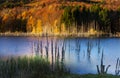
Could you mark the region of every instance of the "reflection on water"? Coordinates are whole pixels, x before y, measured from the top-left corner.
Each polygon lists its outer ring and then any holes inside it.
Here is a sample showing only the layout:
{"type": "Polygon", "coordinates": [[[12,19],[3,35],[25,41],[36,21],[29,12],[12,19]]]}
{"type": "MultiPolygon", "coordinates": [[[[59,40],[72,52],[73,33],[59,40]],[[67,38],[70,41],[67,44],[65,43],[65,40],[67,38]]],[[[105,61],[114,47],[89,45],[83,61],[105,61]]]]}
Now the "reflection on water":
{"type": "Polygon", "coordinates": [[[102,52],[103,50],[104,54],[103,61],[106,66],[111,65],[111,66],[108,71],[108,73],[113,74],[115,74],[116,62],[117,58],[120,57],[120,39],[118,38],[64,38],[46,37],[8,37],[0,37],[0,45],[1,43],[0,50],[0,56],[1,58],[13,56],[37,56],[35,55],[39,56],[49,59],[53,68],[55,67],[53,66],[56,61],[60,61],[61,65],[62,65],[68,68],[72,73],[85,74],[91,73],[96,74],[97,72],[97,70],[96,65],[100,65],[101,58],[102,52]]]}

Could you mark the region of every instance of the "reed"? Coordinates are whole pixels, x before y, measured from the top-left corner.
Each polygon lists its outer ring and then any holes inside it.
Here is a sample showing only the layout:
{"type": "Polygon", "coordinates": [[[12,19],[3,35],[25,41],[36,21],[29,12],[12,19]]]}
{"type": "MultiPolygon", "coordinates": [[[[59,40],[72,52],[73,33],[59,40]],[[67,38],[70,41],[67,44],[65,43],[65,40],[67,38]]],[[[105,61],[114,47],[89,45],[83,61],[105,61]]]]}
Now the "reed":
{"type": "Polygon", "coordinates": [[[115,72],[116,75],[119,75],[120,71],[120,59],[118,57],[117,60],[115,72]]]}
{"type": "Polygon", "coordinates": [[[105,70],[105,65],[103,63],[103,58],[104,56],[102,51],[101,63],[100,68],[99,67],[97,64],[97,70],[98,74],[103,74],[101,75],[106,74],[107,74],[107,72],[109,68],[111,65],[108,65],[105,70]]]}
{"type": "MultiPolygon", "coordinates": [[[[58,46],[58,41],[56,41],[54,42],[52,37],[51,40],[48,40],[47,36],[46,39],[46,43],[45,41],[43,45],[43,42],[42,41],[38,41],[38,43],[34,43],[34,44],[33,48],[34,47],[33,51],[35,54],[35,55],[39,57],[40,52],[41,54],[41,56],[43,56],[43,52],[44,52],[46,56],[46,58],[49,62],[50,61],[51,66],[50,66],[52,71],[57,70],[55,71],[62,70],[67,70],[64,65],[65,53],[65,41],[64,40],[61,42],[62,46],[61,44],[62,48],[60,46],[59,44],[58,46]],[[43,48],[45,48],[45,51],[43,51],[42,47],[43,48]],[[45,47],[42,46],[44,45],[45,47]],[[60,47],[61,49],[60,51],[60,47]],[[39,51],[39,55],[38,53],[39,51]]],[[[41,57],[41,58],[45,58],[45,57],[41,57]]]]}
{"type": "Polygon", "coordinates": [[[37,57],[27,57],[19,58],[21,57],[17,58],[12,58],[5,60],[0,60],[0,78],[37,78],[35,77],[40,78],[46,78],[47,74],[48,75],[54,74],[55,75],[60,73],[63,74],[68,71],[63,70],[60,68],[55,67],[56,70],[55,71],[51,70],[51,66],[49,61],[46,59],[44,59],[40,57],[36,56],[37,57]]]}

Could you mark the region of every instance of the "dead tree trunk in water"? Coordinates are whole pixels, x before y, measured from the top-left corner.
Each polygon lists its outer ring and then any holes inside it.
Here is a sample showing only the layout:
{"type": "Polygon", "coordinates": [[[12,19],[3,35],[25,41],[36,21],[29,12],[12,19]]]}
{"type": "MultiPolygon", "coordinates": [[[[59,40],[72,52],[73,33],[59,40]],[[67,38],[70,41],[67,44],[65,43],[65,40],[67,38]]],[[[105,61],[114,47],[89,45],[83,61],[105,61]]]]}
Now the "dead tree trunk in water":
{"type": "Polygon", "coordinates": [[[91,51],[93,47],[93,46],[92,42],[88,41],[87,46],[87,56],[89,61],[90,61],[91,55],[91,51]]]}
{"type": "Polygon", "coordinates": [[[53,52],[53,40],[51,40],[51,49],[52,61],[52,71],[53,69],[53,59],[54,61],[53,52]]]}
{"type": "Polygon", "coordinates": [[[117,75],[119,75],[120,71],[120,59],[118,58],[117,60],[115,73],[117,75]]]}
{"type": "Polygon", "coordinates": [[[64,70],[64,65],[65,53],[64,46],[64,42],[62,47],[62,51],[61,64],[61,69],[64,70]]]}
{"type": "Polygon", "coordinates": [[[46,55],[48,61],[48,46],[45,47],[46,51],[46,55]]]}
{"type": "Polygon", "coordinates": [[[97,70],[98,74],[107,74],[107,72],[109,68],[111,65],[108,65],[105,71],[105,65],[103,63],[103,56],[104,56],[102,51],[101,63],[100,68],[99,67],[97,64],[97,70]]]}
{"type": "Polygon", "coordinates": [[[43,49],[42,40],[40,43],[41,54],[41,58],[43,55],[43,49]]]}
{"type": "Polygon", "coordinates": [[[58,54],[57,50],[58,46],[57,45],[57,40],[55,43],[55,62],[57,58],[56,59],[57,56],[57,52],[58,54]]]}

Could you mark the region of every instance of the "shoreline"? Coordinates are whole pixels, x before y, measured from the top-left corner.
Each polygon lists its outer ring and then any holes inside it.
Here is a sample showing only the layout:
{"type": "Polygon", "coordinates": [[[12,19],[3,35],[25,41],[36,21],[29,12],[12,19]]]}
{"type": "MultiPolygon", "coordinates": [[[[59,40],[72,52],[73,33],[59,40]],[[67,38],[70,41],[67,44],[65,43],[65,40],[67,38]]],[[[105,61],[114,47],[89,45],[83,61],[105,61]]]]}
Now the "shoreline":
{"type": "Polygon", "coordinates": [[[112,33],[102,34],[101,33],[99,34],[84,33],[76,33],[78,34],[74,33],[66,34],[67,33],[63,34],[64,33],[58,34],[52,34],[44,33],[46,34],[32,33],[0,33],[0,36],[11,36],[9,37],[13,36],[22,37],[20,36],[27,37],[81,37],[90,38],[88,37],[93,38],[107,37],[111,37],[120,38],[120,34],[110,34],[112,33]]]}

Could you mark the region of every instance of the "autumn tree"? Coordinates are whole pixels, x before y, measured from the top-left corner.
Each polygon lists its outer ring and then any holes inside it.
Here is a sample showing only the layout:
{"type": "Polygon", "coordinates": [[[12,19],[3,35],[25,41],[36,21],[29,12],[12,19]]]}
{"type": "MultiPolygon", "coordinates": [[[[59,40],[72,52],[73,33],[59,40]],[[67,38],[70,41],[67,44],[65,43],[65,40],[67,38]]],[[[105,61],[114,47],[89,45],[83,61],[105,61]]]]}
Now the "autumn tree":
{"type": "Polygon", "coordinates": [[[33,30],[34,25],[35,27],[35,22],[34,24],[35,20],[31,15],[27,22],[27,32],[32,32],[33,30]]]}
{"type": "Polygon", "coordinates": [[[37,23],[35,27],[36,31],[34,32],[38,33],[42,33],[43,29],[42,28],[42,22],[39,18],[37,21],[37,23]]]}

